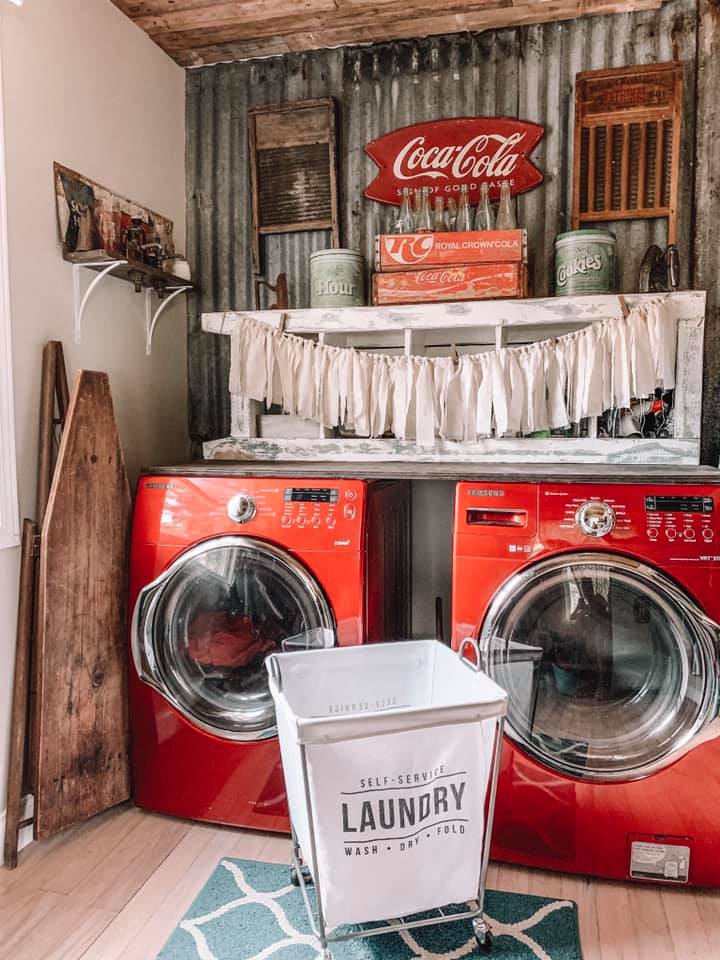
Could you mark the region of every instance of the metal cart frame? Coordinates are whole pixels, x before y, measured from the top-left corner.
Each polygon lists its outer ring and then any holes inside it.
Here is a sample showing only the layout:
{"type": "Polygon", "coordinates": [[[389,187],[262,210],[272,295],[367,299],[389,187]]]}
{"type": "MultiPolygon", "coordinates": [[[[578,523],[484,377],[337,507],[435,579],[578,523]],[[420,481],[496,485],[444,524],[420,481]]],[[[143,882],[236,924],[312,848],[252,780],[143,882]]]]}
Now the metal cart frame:
{"type": "MultiPolygon", "coordinates": [[[[292,864],[290,872],[291,882],[300,889],[313,933],[320,943],[322,960],[333,960],[329,944],[471,919],[474,933],[481,949],[487,952],[492,948],[493,940],[492,930],[484,914],[486,883],[503,737],[505,716],[501,715],[496,718],[496,725],[489,782],[489,795],[483,833],[482,856],[475,908],[463,912],[446,914],[442,911],[450,904],[437,906],[438,916],[409,921],[362,924],[358,930],[343,933],[329,932],[325,923],[319,877],[312,877],[304,862],[299,842],[291,816],[290,821],[292,840],[292,864]],[[312,884],[316,889],[317,910],[315,914],[310,902],[307,887],[312,884]]],[[[313,808],[308,776],[306,746],[300,743],[301,764],[304,794],[308,817],[312,860],[319,872],[313,808]]],[[[467,667],[477,672],[481,671],[481,660],[477,643],[468,637],[461,643],[458,655],[467,667]],[[473,647],[475,662],[468,661],[463,654],[467,646],[473,647]]],[[[275,678],[281,683],[278,673],[275,678]]]]}

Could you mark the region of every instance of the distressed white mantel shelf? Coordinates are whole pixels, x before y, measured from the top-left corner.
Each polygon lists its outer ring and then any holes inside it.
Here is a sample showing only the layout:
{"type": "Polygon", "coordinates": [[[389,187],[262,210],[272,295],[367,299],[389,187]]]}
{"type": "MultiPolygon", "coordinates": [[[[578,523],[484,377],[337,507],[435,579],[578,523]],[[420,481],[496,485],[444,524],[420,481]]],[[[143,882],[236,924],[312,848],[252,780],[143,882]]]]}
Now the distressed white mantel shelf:
{"type": "MultiPolygon", "coordinates": [[[[299,335],[324,333],[399,332],[406,330],[427,330],[545,325],[588,324],[600,319],[621,315],[620,298],[616,295],[590,295],[584,296],[441,303],[401,306],[377,306],[330,309],[292,309],[284,312],[286,332],[299,335]]],[[[669,294],[625,294],[625,299],[629,307],[660,298],[674,302],[678,310],[678,319],[693,319],[704,315],[706,294],[700,291],[688,291],[669,294]]],[[[277,327],[282,313],[276,310],[260,311],[235,311],[202,314],[203,331],[219,334],[229,334],[242,316],[277,327]]]]}
{"type": "MultiPolygon", "coordinates": [[[[520,464],[573,462],[586,463],[695,465],[699,463],[703,337],[706,294],[698,290],[667,294],[624,294],[628,307],[659,298],[673,303],[677,317],[678,343],[673,438],[514,438],[486,439],[471,443],[437,440],[431,448],[408,441],[333,436],[315,423],[281,415],[263,415],[260,405],[243,397],[232,397],[232,436],[204,443],[205,459],[248,461],[467,463],[507,462],[520,464]]],[[[619,316],[623,307],[617,294],[536,299],[482,301],[404,306],[276,311],[233,311],[203,314],[203,331],[229,336],[245,316],[276,327],[283,321],[285,333],[317,337],[320,342],[409,355],[442,356],[454,349],[468,353],[557,336],[604,318],[619,316]]]]}

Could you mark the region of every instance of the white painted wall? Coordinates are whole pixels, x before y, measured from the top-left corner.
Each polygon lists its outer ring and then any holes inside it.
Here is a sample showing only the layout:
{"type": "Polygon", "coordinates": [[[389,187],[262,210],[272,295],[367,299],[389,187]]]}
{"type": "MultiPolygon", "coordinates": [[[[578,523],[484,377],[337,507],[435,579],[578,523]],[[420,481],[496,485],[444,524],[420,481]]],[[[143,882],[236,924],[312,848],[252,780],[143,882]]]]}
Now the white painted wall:
{"type": "MultiPolygon", "coordinates": [[[[133,483],[140,465],[176,461],[187,456],[185,304],[172,305],[159,323],[152,357],[144,356],[144,298],[121,280],[108,279],[89,304],[82,345],[73,344],[72,268],[62,260],[56,223],[52,163],[56,160],[174,219],[178,250],[185,251],[184,72],[107,0],[26,0],[21,8],[0,0],[7,167],[9,254],[18,471],[21,516],[34,517],[38,410],[42,345],[49,339],[62,339],[70,378],[80,366],[109,372],[118,421],[133,483]]],[[[4,808],[11,685],[13,672],[19,550],[0,550],[0,811],[4,808]]]]}

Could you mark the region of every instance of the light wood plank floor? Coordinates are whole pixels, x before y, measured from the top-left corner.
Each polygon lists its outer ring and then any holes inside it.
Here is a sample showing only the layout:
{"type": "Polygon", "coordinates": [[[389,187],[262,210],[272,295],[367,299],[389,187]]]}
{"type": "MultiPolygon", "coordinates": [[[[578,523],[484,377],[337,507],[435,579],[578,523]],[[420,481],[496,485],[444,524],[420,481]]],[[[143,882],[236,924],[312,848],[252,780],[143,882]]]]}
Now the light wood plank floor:
{"type": "MultiPolygon", "coordinates": [[[[152,960],[218,862],[224,855],[287,863],[289,856],[289,840],[281,836],[190,823],[146,813],[126,804],[47,841],[32,844],[21,853],[19,866],[14,872],[0,868],[0,959],[14,960],[152,960]]],[[[489,887],[575,900],[578,904],[584,960],[715,960],[720,957],[720,892],[621,884],[491,864],[489,887]]]]}

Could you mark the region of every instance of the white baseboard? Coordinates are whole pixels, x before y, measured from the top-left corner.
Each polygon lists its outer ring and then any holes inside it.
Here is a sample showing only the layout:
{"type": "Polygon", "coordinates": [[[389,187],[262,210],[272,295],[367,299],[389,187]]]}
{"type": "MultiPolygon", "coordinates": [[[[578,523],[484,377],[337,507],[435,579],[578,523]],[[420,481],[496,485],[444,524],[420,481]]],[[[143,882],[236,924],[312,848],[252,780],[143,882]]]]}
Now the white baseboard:
{"type": "MultiPolygon", "coordinates": [[[[33,825],[29,824],[19,831],[18,846],[18,850],[22,849],[32,842],[33,838],[33,825]]],[[[33,816],[34,800],[33,795],[26,795],[23,800],[20,819],[24,820],[33,816]]],[[[0,812],[0,838],[4,838],[5,832],[6,811],[0,812]]],[[[3,865],[3,847],[0,842],[0,865],[3,865]]]]}

